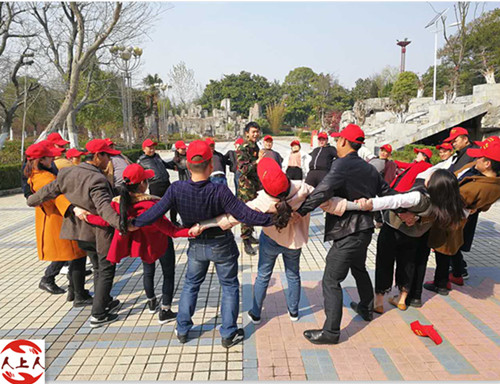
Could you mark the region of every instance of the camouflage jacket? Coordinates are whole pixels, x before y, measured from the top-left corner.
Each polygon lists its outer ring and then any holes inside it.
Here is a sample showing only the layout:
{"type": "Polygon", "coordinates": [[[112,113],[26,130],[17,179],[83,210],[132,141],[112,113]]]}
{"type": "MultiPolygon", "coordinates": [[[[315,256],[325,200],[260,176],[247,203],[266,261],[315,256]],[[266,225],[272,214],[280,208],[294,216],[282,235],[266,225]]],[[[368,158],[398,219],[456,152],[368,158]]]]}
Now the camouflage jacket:
{"type": "Polygon", "coordinates": [[[240,178],[241,177],[246,178],[250,180],[254,180],[258,182],[257,170],[257,166],[256,162],[258,158],[259,152],[259,148],[257,144],[249,141],[245,141],[242,145],[240,145],[236,151],[237,167],[241,174],[240,178]]]}

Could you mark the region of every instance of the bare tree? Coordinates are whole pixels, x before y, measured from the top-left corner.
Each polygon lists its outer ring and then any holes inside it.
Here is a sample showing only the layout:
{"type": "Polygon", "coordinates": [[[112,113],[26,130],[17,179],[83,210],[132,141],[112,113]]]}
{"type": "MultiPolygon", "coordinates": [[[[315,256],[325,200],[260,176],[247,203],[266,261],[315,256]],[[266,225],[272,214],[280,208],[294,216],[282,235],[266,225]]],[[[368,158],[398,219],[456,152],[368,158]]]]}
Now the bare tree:
{"type": "Polygon", "coordinates": [[[201,87],[195,78],[194,70],[188,68],[182,60],[179,64],[173,66],[168,75],[169,84],[172,88],[173,96],[173,103],[179,106],[185,107],[199,96],[201,92],[201,87]]]}
{"type": "Polygon", "coordinates": [[[124,4],[120,2],[63,2],[59,3],[32,3],[31,11],[40,28],[39,38],[46,57],[64,81],[65,95],[59,110],[41,135],[39,140],[44,138],[49,132],[61,130],[66,122],[69,137],[72,146],[77,146],[77,136],[74,126],[76,113],[84,106],[94,102],[98,102],[100,98],[89,100],[89,92],[84,92],[82,99],[78,101],[78,92],[81,86],[88,90],[93,80],[93,71],[91,67],[96,64],[96,59],[99,64],[108,64],[107,49],[114,44],[134,41],[145,34],[161,12],[149,4],[134,2],[124,4]],[[81,79],[83,72],[86,72],[85,82],[81,79]]]}

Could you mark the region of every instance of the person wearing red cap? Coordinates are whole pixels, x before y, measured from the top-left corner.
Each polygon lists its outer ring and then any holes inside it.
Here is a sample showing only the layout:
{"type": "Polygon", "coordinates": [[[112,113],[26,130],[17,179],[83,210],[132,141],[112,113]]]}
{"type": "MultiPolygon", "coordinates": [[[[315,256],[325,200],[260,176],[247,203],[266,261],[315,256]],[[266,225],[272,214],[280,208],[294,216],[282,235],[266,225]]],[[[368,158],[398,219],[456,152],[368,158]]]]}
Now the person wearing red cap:
{"type": "Polygon", "coordinates": [[[244,142],[245,141],[241,138],[237,138],[239,139],[235,140],[234,145],[235,149],[233,150],[228,150],[224,156],[225,156],[227,165],[229,166],[229,171],[233,173],[234,174],[234,178],[235,194],[237,197],[238,193],[238,189],[240,172],[237,168],[237,164],[236,151],[238,150],[239,146],[243,144],[244,142]]]}
{"type": "Polygon", "coordinates": [[[63,139],[61,135],[57,132],[53,132],[47,136],[47,139],[42,141],[60,150],[60,152],[55,156],[54,163],[59,170],[66,167],[70,167],[74,164],[63,156],[63,155],[66,150],[66,146],[71,143],[68,141],[63,139]]]}
{"type": "Polygon", "coordinates": [[[305,179],[309,171],[309,164],[311,160],[310,156],[301,150],[301,144],[299,140],[294,140],[290,143],[291,151],[285,158],[282,164],[283,169],[288,177],[292,180],[300,180],[305,179]]]}
{"type": "Polygon", "coordinates": [[[392,147],[389,143],[384,145],[379,148],[379,156],[371,159],[368,162],[376,168],[387,183],[391,184],[396,176],[397,167],[396,163],[392,160],[390,158],[392,154],[392,147]]]}
{"type": "Polygon", "coordinates": [[[219,152],[215,150],[215,140],[212,138],[207,138],[206,141],[210,148],[212,152],[213,156],[212,158],[213,168],[212,174],[210,176],[210,180],[212,183],[223,184],[227,186],[226,170],[227,164],[227,160],[226,156],[219,152]]]}
{"type": "MultiPolygon", "coordinates": [[[[220,228],[213,228],[205,231],[196,238],[189,240],[187,271],[178,309],[176,333],[180,343],[188,342],[188,334],[193,325],[192,317],[194,312],[200,287],[204,280],[211,262],[214,263],[222,290],[221,318],[222,322],[220,329],[223,347],[229,348],[243,340],[244,334],[243,329],[238,329],[237,324],[239,305],[238,261],[239,251],[231,231],[225,231],[220,228]]],[[[185,227],[190,227],[202,221],[214,218],[228,212],[237,219],[250,225],[268,226],[273,224],[272,217],[252,210],[233,195],[226,185],[210,183],[209,177],[212,172],[212,151],[205,141],[197,140],[190,143],[187,152],[188,167],[191,173],[191,180],[174,182],[157,204],[131,221],[131,228],[149,225],[157,220],[173,207],[177,209],[185,227]]]]}
{"type": "MultiPolygon", "coordinates": [[[[270,158],[263,158],[259,163],[257,169],[259,179],[263,187],[255,199],[247,203],[247,206],[258,211],[273,214],[275,225],[263,228],[259,241],[259,256],[257,277],[254,284],[254,296],[252,309],[246,313],[254,324],[260,324],[262,308],[271,276],[278,256],[282,254],[285,267],[285,273],[288,283],[286,298],[290,320],[296,322],[299,318],[299,306],[301,286],[300,277],[300,262],[301,248],[308,242],[310,217],[309,213],[295,221],[289,221],[293,211],[297,209],[314,189],[303,181],[289,179],[275,160],[270,158]]],[[[201,222],[201,230],[207,227],[216,226],[226,230],[239,223],[234,217],[226,214],[218,217],[214,220],[201,222]]],[[[342,215],[346,209],[347,203],[346,199],[335,198],[320,207],[333,214],[342,215]]]]}
{"type": "Polygon", "coordinates": [[[452,163],[449,169],[451,172],[455,172],[474,160],[467,154],[467,150],[471,148],[477,148],[477,144],[471,143],[468,132],[465,128],[459,127],[451,128],[449,137],[444,140],[445,143],[451,143],[455,151],[452,157],[452,163]]]}
{"type": "Polygon", "coordinates": [[[66,153],[66,158],[71,161],[73,165],[77,165],[81,163],[81,157],[87,155],[88,153],[84,151],[79,151],[79,150],[75,148],[70,148],[66,153]]]}
{"type": "MultiPolygon", "coordinates": [[[[162,197],[171,185],[170,181],[170,177],[167,169],[175,170],[175,164],[171,161],[168,162],[163,160],[156,152],[157,143],[150,139],[146,139],[142,144],[143,153],[138,160],[138,163],[146,169],[150,169],[154,171],[155,175],[149,182],[149,193],[155,196],[162,197]]],[[[174,208],[170,213],[171,221],[176,225],[178,225],[177,218],[177,213],[174,208]]]]}
{"type": "Polygon", "coordinates": [[[75,215],[66,215],[63,220],[62,228],[60,234],[61,239],[76,240],[80,249],[86,251],[93,264],[95,283],[95,293],[92,306],[90,324],[93,328],[102,326],[118,319],[118,315],[111,312],[117,310],[120,302],[110,296],[115,270],[115,266],[109,262],[106,258],[111,242],[113,232],[111,228],[93,227],[84,220],[89,213],[99,215],[116,229],[120,229],[120,218],[110,205],[113,195],[113,189],[103,173],[108,165],[111,156],[118,155],[120,151],[111,149],[104,139],[95,139],[87,142],[86,149],[93,156],[85,162],[73,167],[60,170],[55,181],[45,186],[27,199],[28,206],[37,206],[62,194],[79,210],[75,210],[75,215]]]}
{"type": "MultiPolygon", "coordinates": [[[[176,318],[176,314],[171,309],[174,292],[175,280],[175,248],[171,237],[189,237],[188,228],[181,229],[175,226],[163,216],[151,225],[143,227],[136,231],[127,233],[128,221],[146,211],[158,202],[160,198],[145,193],[148,188],[148,179],[154,178],[154,171],[144,169],[140,164],[131,164],[123,171],[124,184],[118,188],[120,194],[113,199],[111,204],[113,208],[120,216],[120,230],[115,229],[113,239],[106,259],[116,265],[123,259],[127,257],[141,257],[144,274],[143,283],[147,298],[147,303],[150,313],[155,313],[158,308],[158,303],[154,288],[155,263],[158,259],[163,274],[162,297],[161,307],[159,311],[159,323],[163,324],[176,318]]],[[[87,215],[87,221],[93,225],[110,226],[102,218],[96,215],[87,215]]]]}
{"type": "MultiPolygon", "coordinates": [[[[124,170],[128,165],[132,163],[124,154],[120,152],[119,154],[110,156],[110,161],[107,167],[103,172],[106,176],[113,187],[116,188],[123,184],[123,179],[122,175],[124,170]]],[[[109,138],[104,138],[105,142],[110,148],[115,149],[115,143],[109,138]]]]}
{"type": "MultiPolygon", "coordinates": [[[[351,302],[351,307],[367,321],[371,320],[373,316],[373,287],[365,265],[367,254],[367,249],[371,239],[374,228],[373,219],[371,213],[361,212],[348,212],[339,217],[327,213],[325,227],[325,241],[334,241],[333,245],[328,252],[322,284],[326,319],[322,329],[308,330],[304,332],[304,337],[312,343],[317,344],[335,344],[339,342],[343,302],[343,297],[341,285],[350,270],[356,282],[360,303],[351,302]]],[[[376,169],[358,156],[357,151],[363,144],[365,135],[359,126],[350,123],[338,134],[337,149],[338,159],[333,162],[329,172],[323,180],[307,198],[297,212],[303,216],[312,211],[333,196],[345,198],[349,201],[387,195],[395,193],[382,178],[376,169]]]]}
{"type": "Polygon", "coordinates": [[[327,174],[333,161],[337,158],[337,152],[335,147],[329,145],[328,140],[328,136],[326,132],[320,132],[318,135],[318,146],[308,155],[311,159],[308,168],[306,183],[311,186],[316,187],[327,174]]]}
{"type": "Polygon", "coordinates": [[[190,175],[189,171],[187,167],[187,159],[186,157],[187,147],[183,140],[180,140],[175,143],[175,149],[173,161],[175,169],[178,173],[178,180],[190,180],[190,175]]]}
{"type": "MultiPolygon", "coordinates": [[[[63,217],[71,214],[74,208],[64,195],[60,195],[43,203],[40,207],[36,207],[35,214],[35,221],[38,255],[40,260],[45,260],[58,263],[62,266],[65,262],[69,262],[69,272],[68,276],[70,289],[77,296],[73,302],[74,308],[92,304],[92,298],[84,288],[85,280],[85,268],[86,254],[78,246],[76,242],[58,237],[63,223],[63,217]]],[[[34,193],[56,180],[56,175],[50,170],[55,156],[60,153],[56,148],[38,143],[27,148],[26,152],[27,162],[24,171],[29,186],[34,193]]],[[[53,294],[61,294],[66,292],[56,285],[53,275],[48,267],[45,274],[40,281],[39,288],[53,294]]]]}
{"type": "Polygon", "coordinates": [[[462,251],[468,252],[471,248],[478,219],[479,213],[487,211],[500,197],[500,142],[486,143],[482,148],[469,148],[466,154],[477,161],[470,164],[455,172],[459,182],[461,195],[470,214],[466,222],[457,228],[451,227],[444,231],[440,231],[436,229],[431,230],[429,241],[429,245],[435,249],[436,265],[434,280],[424,284],[424,288],[446,296],[450,288],[450,281],[458,285],[463,285],[464,264],[462,251]],[[454,271],[449,275],[449,268],[450,262],[454,271]]]}
{"type": "Polygon", "coordinates": [[[283,159],[280,154],[276,151],[272,149],[273,147],[273,140],[272,136],[268,135],[266,135],[263,139],[263,146],[264,148],[260,150],[261,154],[259,154],[261,158],[271,158],[275,160],[280,166],[281,168],[283,161],[283,159]]]}
{"type": "MultiPolygon", "coordinates": [[[[257,144],[258,138],[260,137],[261,129],[259,125],[255,122],[248,122],[244,129],[246,141],[236,150],[237,162],[237,168],[240,172],[238,189],[237,194],[238,198],[243,202],[247,202],[254,199],[257,195],[257,191],[261,189],[256,170],[258,161],[261,157],[259,154],[260,150],[257,144]]],[[[247,254],[255,255],[256,251],[253,249],[252,244],[258,244],[258,240],[253,235],[253,227],[243,224],[241,227],[241,238],[243,241],[244,249],[247,254]]]]}
{"type": "Polygon", "coordinates": [[[399,192],[406,192],[412,188],[418,175],[424,171],[432,167],[430,160],[433,154],[431,150],[427,148],[414,148],[414,152],[416,155],[414,162],[410,163],[395,160],[396,165],[403,170],[393,181],[390,185],[393,189],[399,192]]]}
{"type": "Polygon", "coordinates": [[[452,166],[453,158],[453,146],[449,143],[443,143],[435,147],[439,151],[438,154],[441,160],[440,162],[436,164],[424,171],[418,174],[416,182],[421,182],[429,178],[436,170],[441,169],[448,169],[452,166]]]}

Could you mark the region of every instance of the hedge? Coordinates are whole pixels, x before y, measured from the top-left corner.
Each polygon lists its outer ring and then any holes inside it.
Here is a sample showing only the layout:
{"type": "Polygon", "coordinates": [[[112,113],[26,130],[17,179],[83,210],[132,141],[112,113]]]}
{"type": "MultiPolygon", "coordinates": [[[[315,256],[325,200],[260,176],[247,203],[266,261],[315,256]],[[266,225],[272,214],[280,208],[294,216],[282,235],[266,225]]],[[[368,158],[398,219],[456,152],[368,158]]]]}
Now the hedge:
{"type": "Polygon", "coordinates": [[[5,190],[17,188],[21,187],[21,168],[22,168],[21,164],[7,164],[5,165],[0,165],[0,190],[5,190]]]}
{"type": "Polygon", "coordinates": [[[420,148],[418,149],[426,148],[430,149],[433,153],[431,160],[431,164],[435,164],[441,161],[439,157],[439,152],[434,146],[416,145],[407,145],[401,150],[392,152],[392,158],[395,160],[412,163],[416,156],[413,148],[420,148]]]}

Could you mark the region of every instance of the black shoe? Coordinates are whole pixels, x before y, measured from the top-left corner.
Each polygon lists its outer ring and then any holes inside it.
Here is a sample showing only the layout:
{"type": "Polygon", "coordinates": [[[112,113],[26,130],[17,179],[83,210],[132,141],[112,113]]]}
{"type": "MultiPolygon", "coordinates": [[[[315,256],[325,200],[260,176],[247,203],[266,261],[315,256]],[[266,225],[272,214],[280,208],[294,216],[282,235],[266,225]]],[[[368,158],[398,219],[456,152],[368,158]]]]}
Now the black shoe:
{"type": "Polygon", "coordinates": [[[86,297],[88,298],[79,299],[75,299],[73,303],[73,307],[76,308],[87,306],[91,306],[93,303],[93,298],[91,297],[86,297]]]}
{"type": "Polygon", "coordinates": [[[85,276],[89,276],[93,274],[93,271],[91,269],[87,269],[85,272],[85,276]]]}
{"type": "Polygon", "coordinates": [[[90,321],[90,327],[92,328],[96,328],[109,324],[118,320],[118,315],[109,313],[103,317],[99,318],[94,318],[96,317],[91,316],[90,321]]]}
{"type": "Polygon", "coordinates": [[[465,280],[469,279],[469,275],[467,269],[464,269],[464,272],[462,274],[462,278],[465,280]]]}
{"type": "Polygon", "coordinates": [[[233,335],[228,338],[222,338],[222,346],[227,349],[243,341],[244,339],[244,330],[240,327],[233,335]]]}
{"type": "Polygon", "coordinates": [[[305,338],[309,341],[314,344],[337,344],[339,340],[338,338],[328,336],[322,331],[324,330],[307,330],[303,333],[305,338]]]}
{"type": "Polygon", "coordinates": [[[177,313],[173,312],[171,309],[165,310],[161,309],[159,312],[159,321],[158,319],[159,324],[164,324],[171,321],[176,319],[177,313]]]}
{"type": "Polygon", "coordinates": [[[52,294],[56,294],[57,295],[66,293],[66,291],[55,284],[55,282],[46,282],[40,281],[39,286],[39,288],[43,290],[52,294]]]}
{"type": "Polygon", "coordinates": [[[409,307],[410,306],[417,308],[421,308],[423,304],[422,303],[421,299],[411,299],[409,303],[409,307]]]}
{"type": "Polygon", "coordinates": [[[69,302],[73,302],[75,299],[75,295],[73,290],[69,289],[68,288],[67,295],[67,301],[69,302]]]}
{"type": "Polygon", "coordinates": [[[352,309],[362,317],[364,321],[369,321],[373,320],[373,314],[369,312],[364,312],[359,309],[359,307],[358,303],[351,301],[350,305],[352,309]]]}
{"type": "Polygon", "coordinates": [[[147,300],[147,304],[149,312],[150,313],[156,313],[156,312],[158,308],[158,302],[156,297],[152,298],[154,299],[149,299],[147,300]]]}
{"type": "Polygon", "coordinates": [[[449,290],[446,288],[440,288],[435,285],[432,283],[424,283],[423,287],[428,290],[431,291],[435,292],[441,295],[447,295],[449,294],[449,290]]]}
{"type": "Polygon", "coordinates": [[[250,255],[256,255],[256,252],[252,247],[249,239],[246,239],[244,240],[243,241],[245,254],[246,253],[250,255]]]}
{"type": "Polygon", "coordinates": [[[115,299],[111,301],[107,304],[106,311],[109,313],[116,312],[119,308],[120,302],[121,304],[120,300],[116,299],[115,299]]]}
{"type": "Polygon", "coordinates": [[[261,322],[261,317],[256,317],[258,316],[253,315],[251,311],[248,311],[247,314],[250,320],[253,324],[260,324],[261,322]]]}
{"type": "Polygon", "coordinates": [[[248,239],[250,243],[251,244],[255,245],[259,244],[259,240],[253,237],[253,235],[251,235],[248,239]]]}
{"type": "Polygon", "coordinates": [[[181,344],[185,344],[188,340],[188,335],[186,334],[182,335],[178,334],[177,329],[175,329],[175,333],[178,339],[178,340],[181,344]]]}

